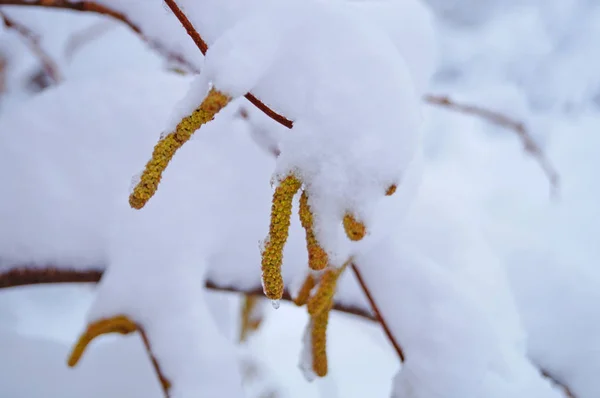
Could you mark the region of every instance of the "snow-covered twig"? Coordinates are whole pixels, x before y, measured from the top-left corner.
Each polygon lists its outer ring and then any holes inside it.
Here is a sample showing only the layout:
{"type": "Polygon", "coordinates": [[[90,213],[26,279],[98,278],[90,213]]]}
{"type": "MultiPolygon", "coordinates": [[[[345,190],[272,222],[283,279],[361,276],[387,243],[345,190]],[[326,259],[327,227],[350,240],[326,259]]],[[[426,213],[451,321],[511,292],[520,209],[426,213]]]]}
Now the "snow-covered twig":
{"type": "Polygon", "coordinates": [[[0,0],[0,5],[29,6],[36,6],[50,8],[71,10],[74,11],[95,13],[111,17],[120,21],[126,25],[132,30],[145,42],[153,49],[163,56],[168,60],[180,65],[188,72],[194,73],[198,73],[198,68],[181,54],[168,48],[158,42],[147,37],[142,31],[138,25],[134,23],[124,14],[101,4],[91,1],[59,0],[0,0]]]}
{"type": "MultiPolygon", "coordinates": [[[[201,52],[205,54],[208,48],[206,43],[194,27],[183,11],[182,11],[174,0],[164,0],[185,29],[188,34],[193,40],[201,52]]],[[[247,93],[244,97],[265,114],[277,122],[290,129],[293,125],[292,121],[274,111],[262,102],[251,93],[247,93]]]]}
{"type": "Polygon", "coordinates": [[[32,31],[31,29],[9,17],[6,13],[0,10],[0,18],[2,20],[5,27],[12,30],[22,37],[27,45],[35,56],[39,60],[46,75],[52,79],[53,83],[59,83],[62,79],[59,69],[56,63],[42,47],[40,44],[39,35],[32,31]]]}
{"type": "Polygon", "coordinates": [[[430,104],[442,107],[465,114],[481,117],[489,122],[506,128],[515,132],[523,143],[525,151],[535,158],[538,162],[550,181],[551,189],[553,195],[557,193],[559,188],[559,175],[552,164],[546,157],[543,151],[531,136],[523,123],[512,119],[506,115],[481,107],[473,105],[459,103],[447,96],[425,95],[425,101],[430,104]]]}

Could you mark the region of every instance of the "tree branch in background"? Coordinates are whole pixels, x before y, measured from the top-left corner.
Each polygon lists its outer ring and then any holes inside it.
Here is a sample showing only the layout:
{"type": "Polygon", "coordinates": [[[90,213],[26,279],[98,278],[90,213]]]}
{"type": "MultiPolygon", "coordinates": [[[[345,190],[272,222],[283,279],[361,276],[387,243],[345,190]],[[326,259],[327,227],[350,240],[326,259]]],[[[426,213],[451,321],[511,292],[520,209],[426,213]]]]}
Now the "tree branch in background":
{"type": "Polygon", "coordinates": [[[514,131],[522,141],[525,151],[537,160],[550,182],[552,195],[555,196],[559,189],[560,178],[557,172],[551,163],[546,157],[543,151],[531,136],[523,123],[512,119],[505,115],[477,106],[458,103],[447,96],[443,96],[425,95],[425,101],[430,104],[442,107],[465,114],[481,117],[489,122],[514,131]]]}
{"type": "Polygon", "coordinates": [[[59,83],[62,79],[58,66],[40,45],[40,37],[29,28],[11,18],[0,9],[0,18],[2,20],[5,27],[12,30],[20,36],[21,36],[34,55],[39,60],[46,75],[51,79],[54,84],[59,83]]]}
{"type": "Polygon", "coordinates": [[[120,21],[126,25],[138,35],[148,46],[156,51],[168,60],[174,63],[181,65],[187,72],[194,73],[199,73],[198,68],[181,54],[165,47],[156,41],[146,37],[138,25],[134,24],[126,15],[103,5],[92,1],[60,0],[0,0],[0,5],[27,6],[34,6],[83,12],[87,12],[99,14],[111,17],[120,21]]]}

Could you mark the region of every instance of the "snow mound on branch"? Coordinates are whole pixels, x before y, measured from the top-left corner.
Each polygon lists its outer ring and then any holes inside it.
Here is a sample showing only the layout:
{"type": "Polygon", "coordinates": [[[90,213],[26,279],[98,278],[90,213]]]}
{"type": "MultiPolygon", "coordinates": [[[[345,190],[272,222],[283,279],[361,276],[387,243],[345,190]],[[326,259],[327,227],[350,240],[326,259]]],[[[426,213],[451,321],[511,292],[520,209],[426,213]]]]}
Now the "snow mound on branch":
{"type": "Polygon", "coordinates": [[[0,118],[0,180],[4,189],[0,199],[0,258],[4,264],[22,263],[53,264],[78,268],[98,266],[106,262],[107,232],[114,207],[126,205],[127,191],[131,174],[147,160],[158,135],[157,125],[164,122],[170,113],[169,104],[174,103],[190,80],[179,77],[153,74],[149,76],[137,72],[110,77],[110,83],[103,79],[78,81],[74,79],[59,87],[47,90],[0,118]],[[140,117],[140,108],[152,116],[140,117]]]}
{"type": "Polygon", "coordinates": [[[388,36],[338,3],[286,1],[262,7],[239,22],[216,41],[207,53],[204,76],[199,79],[212,81],[217,89],[236,97],[251,91],[268,104],[295,122],[291,133],[282,137],[276,173],[280,179],[291,172],[302,180],[309,193],[309,203],[315,214],[315,235],[332,256],[331,261],[337,263],[345,261],[340,221],[347,211],[353,214],[368,226],[376,206],[390,185],[400,183],[411,161],[419,141],[420,120],[420,102],[406,62],[388,36]]]}

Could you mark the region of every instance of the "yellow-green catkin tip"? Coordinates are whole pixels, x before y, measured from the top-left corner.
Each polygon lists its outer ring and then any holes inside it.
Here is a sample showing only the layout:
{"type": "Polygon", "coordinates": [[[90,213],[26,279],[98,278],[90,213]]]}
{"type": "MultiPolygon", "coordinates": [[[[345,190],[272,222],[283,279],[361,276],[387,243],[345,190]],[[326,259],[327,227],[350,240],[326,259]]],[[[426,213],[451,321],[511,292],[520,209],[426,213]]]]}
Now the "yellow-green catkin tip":
{"type": "Polygon", "coordinates": [[[137,209],[141,209],[155,193],[157,189],[164,171],[177,150],[186,142],[189,140],[193,133],[203,125],[212,120],[216,114],[230,102],[231,98],[212,88],[200,106],[193,111],[190,115],[183,118],[176,127],[175,131],[171,132],[159,141],[154,148],[151,159],[147,163],[139,181],[129,198],[130,207],[137,209]]]}
{"type": "Polygon", "coordinates": [[[308,299],[307,303],[307,307],[309,314],[314,315],[321,313],[327,309],[333,301],[337,285],[337,282],[342,272],[344,271],[346,264],[339,269],[331,268],[327,269],[322,276],[316,292],[313,296],[308,299]]]}
{"type": "Polygon", "coordinates": [[[246,295],[244,296],[241,313],[241,317],[240,342],[245,342],[252,332],[255,332],[260,326],[263,320],[263,318],[259,308],[261,302],[258,297],[246,295]]]}
{"type": "Polygon", "coordinates": [[[127,334],[137,331],[137,325],[124,315],[120,315],[112,318],[104,319],[100,320],[89,325],[84,333],[80,337],[73,349],[68,359],[68,366],[72,367],[76,366],[90,342],[98,336],[111,333],[127,334]]]}
{"type": "Polygon", "coordinates": [[[397,189],[397,185],[395,184],[391,184],[387,189],[385,195],[387,196],[391,196],[395,193],[397,189]]]}
{"type": "Polygon", "coordinates": [[[299,214],[301,223],[306,232],[306,239],[309,262],[309,267],[313,270],[317,271],[325,269],[328,264],[328,256],[324,249],[321,247],[316,238],[313,229],[313,215],[308,202],[308,194],[303,190],[299,204],[299,214]]]}
{"type": "Polygon", "coordinates": [[[312,290],[316,285],[316,279],[310,274],[308,274],[296,297],[292,300],[297,306],[301,306],[306,304],[312,290]]]}
{"type": "Polygon", "coordinates": [[[311,322],[311,339],[312,363],[313,370],[318,377],[325,377],[328,372],[327,343],[327,329],[330,311],[332,303],[330,303],[330,306],[320,313],[312,317],[311,322]]]}
{"type": "Polygon", "coordinates": [[[283,279],[281,273],[281,267],[283,260],[283,250],[288,237],[293,202],[293,198],[301,186],[301,181],[292,175],[288,175],[275,190],[273,197],[271,211],[271,218],[269,232],[263,252],[261,265],[263,286],[266,295],[269,299],[278,300],[282,297],[284,288],[283,279]]]}
{"type": "Polygon", "coordinates": [[[348,213],[347,212],[343,219],[343,224],[346,234],[350,240],[355,241],[359,241],[365,237],[366,233],[366,228],[364,224],[356,220],[354,216],[348,213]]]}

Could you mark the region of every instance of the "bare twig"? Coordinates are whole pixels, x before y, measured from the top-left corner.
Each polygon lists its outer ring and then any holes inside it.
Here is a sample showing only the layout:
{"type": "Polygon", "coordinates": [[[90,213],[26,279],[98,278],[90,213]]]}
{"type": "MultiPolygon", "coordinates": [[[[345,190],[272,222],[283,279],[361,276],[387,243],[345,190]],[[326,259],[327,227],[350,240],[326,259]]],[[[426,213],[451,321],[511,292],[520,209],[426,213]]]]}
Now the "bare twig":
{"type": "Polygon", "coordinates": [[[152,348],[144,328],[138,325],[138,331],[142,339],[144,345],[147,351],[156,374],[163,390],[164,398],[170,398],[170,390],[171,384],[162,371],[161,367],[157,359],[152,350],[152,348]]]}
{"type": "Polygon", "coordinates": [[[59,83],[62,79],[59,69],[56,63],[42,47],[40,44],[40,40],[39,36],[26,26],[12,19],[1,10],[0,11],[0,16],[6,28],[13,30],[16,33],[22,38],[35,56],[40,62],[45,73],[52,80],[54,84],[59,83]]]}
{"type": "Polygon", "coordinates": [[[392,333],[387,323],[379,310],[378,306],[375,301],[358,268],[355,264],[352,264],[351,267],[356,278],[367,299],[374,314],[375,318],[381,325],[388,339],[394,348],[398,356],[403,363],[405,359],[404,353],[401,347],[392,333]]]}
{"type": "Polygon", "coordinates": [[[442,96],[426,95],[425,100],[427,103],[463,113],[480,117],[492,123],[514,131],[518,136],[522,142],[525,150],[527,152],[537,160],[550,182],[552,194],[554,195],[558,192],[560,180],[558,173],[550,162],[546,157],[543,151],[531,136],[523,123],[512,119],[505,115],[477,106],[458,103],[447,96],[442,96]]]}

